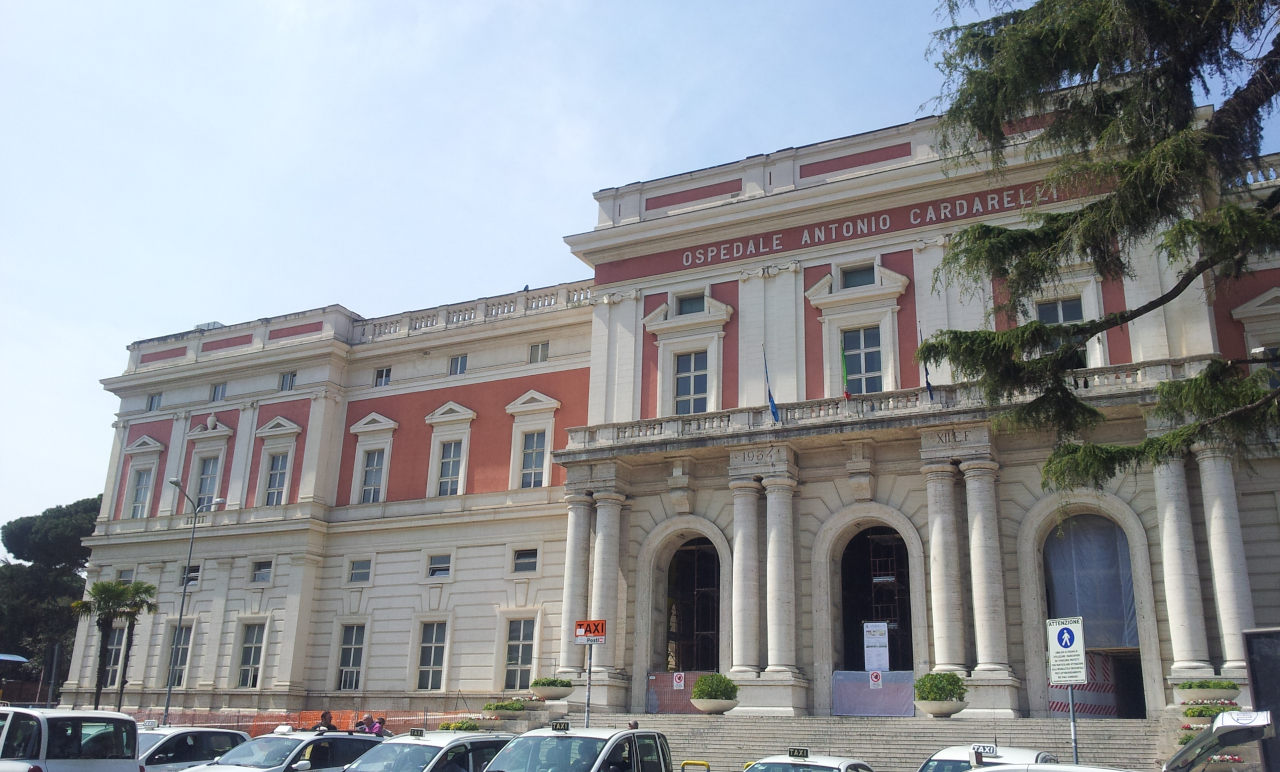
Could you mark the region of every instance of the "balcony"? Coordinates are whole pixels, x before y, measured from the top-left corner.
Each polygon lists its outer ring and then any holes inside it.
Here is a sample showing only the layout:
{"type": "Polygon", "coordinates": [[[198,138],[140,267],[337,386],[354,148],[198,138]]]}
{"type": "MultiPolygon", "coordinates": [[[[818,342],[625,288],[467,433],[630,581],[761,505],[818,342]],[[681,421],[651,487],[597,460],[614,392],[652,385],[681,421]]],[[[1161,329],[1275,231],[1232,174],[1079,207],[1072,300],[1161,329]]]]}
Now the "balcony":
{"type": "MultiPolygon", "coordinates": [[[[741,435],[751,432],[766,433],[769,439],[784,439],[795,436],[914,426],[969,420],[982,420],[995,411],[975,388],[967,384],[955,384],[920,388],[856,396],[848,400],[837,398],[778,404],[781,421],[775,423],[767,405],[698,414],[574,428],[568,430],[569,440],[566,449],[555,454],[558,463],[586,460],[605,450],[611,454],[664,450],[660,446],[677,443],[724,444],[765,439],[757,435],[748,440],[741,435]]],[[[1204,356],[1151,361],[1075,371],[1076,392],[1099,407],[1120,403],[1151,402],[1156,382],[1191,377],[1200,371],[1209,358],[1204,356]]],[[[1029,395],[1018,401],[1030,401],[1029,395]]]]}

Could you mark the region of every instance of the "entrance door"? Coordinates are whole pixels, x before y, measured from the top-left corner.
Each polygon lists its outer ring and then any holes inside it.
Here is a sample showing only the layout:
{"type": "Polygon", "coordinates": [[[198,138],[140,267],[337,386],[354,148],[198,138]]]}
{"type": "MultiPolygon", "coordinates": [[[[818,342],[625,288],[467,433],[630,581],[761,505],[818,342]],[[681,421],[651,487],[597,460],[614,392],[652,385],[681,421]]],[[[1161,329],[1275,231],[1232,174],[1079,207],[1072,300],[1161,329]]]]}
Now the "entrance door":
{"type": "Polygon", "coordinates": [[[843,624],[843,670],[862,671],[866,669],[863,643],[863,623],[868,622],[886,622],[889,634],[889,658],[891,671],[912,671],[911,616],[907,551],[904,540],[894,529],[887,527],[872,527],[855,534],[843,553],[841,565],[843,624]]]}
{"type": "Polygon", "coordinates": [[[678,548],[669,565],[667,587],[667,653],[665,670],[670,673],[695,671],[717,672],[719,668],[720,640],[719,630],[720,612],[720,567],[717,551],[709,539],[700,537],[691,540],[678,548]]]}

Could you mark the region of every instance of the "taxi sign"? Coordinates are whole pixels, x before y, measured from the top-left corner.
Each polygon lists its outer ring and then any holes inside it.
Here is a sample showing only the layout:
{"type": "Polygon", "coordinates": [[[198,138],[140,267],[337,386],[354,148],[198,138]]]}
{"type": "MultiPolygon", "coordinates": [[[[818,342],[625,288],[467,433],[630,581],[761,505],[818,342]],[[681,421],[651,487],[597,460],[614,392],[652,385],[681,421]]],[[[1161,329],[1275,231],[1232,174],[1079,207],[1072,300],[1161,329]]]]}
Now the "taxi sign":
{"type": "Polygon", "coordinates": [[[409,735],[412,737],[420,738],[425,736],[426,730],[422,728],[409,728],[409,735]]]}
{"type": "Polygon", "coordinates": [[[556,720],[550,722],[551,731],[564,732],[570,730],[570,722],[566,720],[556,720]]]}
{"type": "Polygon", "coordinates": [[[970,747],[974,752],[979,753],[985,756],[997,756],[998,754],[997,746],[990,744],[972,744],[970,747]]]}
{"type": "Polygon", "coordinates": [[[1049,683],[1055,685],[1079,685],[1088,683],[1084,641],[1083,636],[1083,618],[1077,617],[1049,619],[1047,623],[1049,658],[1049,683]]]}
{"type": "Polygon", "coordinates": [[[809,749],[800,747],[790,747],[787,752],[789,757],[805,759],[809,757],[809,749]]]}
{"type": "Polygon", "coordinates": [[[158,725],[158,721],[154,719],[149,719],[142,722],[142,727],[145,729],[155,729],[158,725]]]}
{"type": "Polygon", "coordinates": [[[606,643],[606,620],[580,620],[575,622],[575,643],[582,645],[606,643]]]}

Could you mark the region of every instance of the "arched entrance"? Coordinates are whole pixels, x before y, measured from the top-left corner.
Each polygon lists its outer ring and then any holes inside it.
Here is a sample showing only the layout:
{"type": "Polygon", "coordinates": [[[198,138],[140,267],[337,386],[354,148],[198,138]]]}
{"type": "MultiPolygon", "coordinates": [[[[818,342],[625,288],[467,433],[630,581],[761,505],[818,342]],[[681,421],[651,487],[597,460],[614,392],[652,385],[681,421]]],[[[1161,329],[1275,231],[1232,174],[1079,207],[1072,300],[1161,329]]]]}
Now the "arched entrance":
{"type": "Polygon", "coordinates": [[[841,557],[841,580],[843,643],[842,670],[865,671],[864,622],[884,622],[888,628],[889,671],[912,671],[912,647],[910,583],[906,542],[896,530],[882,525],[858,532],[849,542],[841,557]]]}
{"type": "MultiPolygon", "coordinates": [[[[1087,716],[1118,718],[1145,718],[1147,714],[1143,689],[1141,652],[1128,540],[1124,532],[1114,521],[1096,514],[1085,513],[1066,518],[1047,536],[1042,550],[1047,611],[1050,618],[1082,616],[1091,688],[1077,697],[1087,716]]],[[[1059,709],[1065,690],[1051,687],[1049,700],[1050,716],[1065,712],[1059,709]]]]}
{"type": "Polygon", "coordinates": [[[719,668],[720,644],[720,562],[714,545],[705,536],[688,540],[676,550],[669,564],[667,580],[667,637],[666,670],[670,672],[716,672],[719,668]]]}

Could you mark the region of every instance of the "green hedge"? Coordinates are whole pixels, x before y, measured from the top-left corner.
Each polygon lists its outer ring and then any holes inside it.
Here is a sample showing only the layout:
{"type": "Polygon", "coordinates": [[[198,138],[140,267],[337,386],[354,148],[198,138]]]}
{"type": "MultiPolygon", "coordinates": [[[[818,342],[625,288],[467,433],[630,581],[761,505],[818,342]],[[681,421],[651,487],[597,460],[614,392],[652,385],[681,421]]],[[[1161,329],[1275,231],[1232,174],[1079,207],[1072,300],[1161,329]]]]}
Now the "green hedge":
{"type": "Polygon", "coordinates": [[[1178,741],[1178,745],[1184,746],[1188,743],[1193,739],[1196,735],[1188,733],[1181,736],[1178,741]]]}
{"type": "Polygon", "coordinates": [[[478,731],[480,727],[475,721],[469,720],[462,720],[454,722],[444,722],[440,724],[439,729],[444,730],[469,731],[478,731]]]}
{"type": "Polygon", "coordinates": [[[713,673],[700,676],[695,683],[692,690],[691,699],[737,700],[738,686],[730,679],[720,673],[713,673]]]}
{"type": "Polygon", "coordinates": [[[564,688],[571,687],[574,685],[570,680],[557,678],[540,678],[535,680],[531,684],[532,687],[559,687],[564,688]]]}
{"type": "Polygon", "coordinates": [[[1238,689],[1238,685],[1235,682],[1227,680],[1197,680],[1183,683],[1174,688],[1182,690],[1199,689],[1238,689]]]}
{"type": "Polygon", "coordinates": [[[516,700],[511,701],[487,703],[483,706],[483,710],[514,711],[523,711],[525,707],[522,701],[516,700]]]}
{"type": "Polygon", "coordinates": [[[930,673],[916,679],[914,684],[915,698],[922,701],[959,701],[964,699],[967,689],[962,679],[954,673],[943,672],[941,673],[930,673]]]}
{"type": "Polygon", "coordinates": [[[1187,707],[1184,711],[1184,715],[1188,717],[1201,718],[1212,718],[1221,713],[1238,709],[1238,706],[1218,705],[1194,705],[1187,707]]]}

